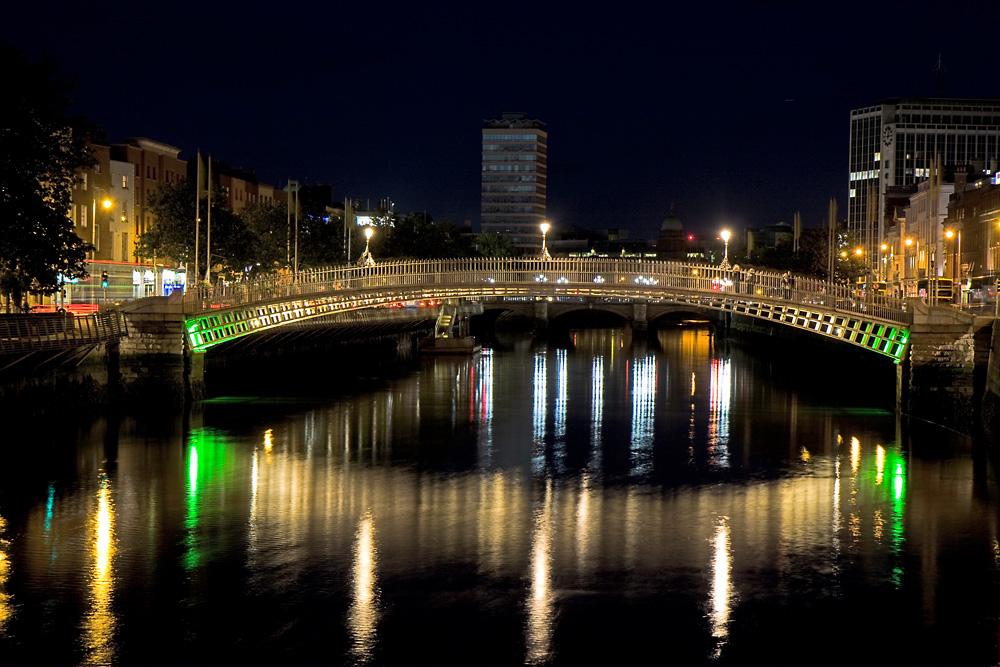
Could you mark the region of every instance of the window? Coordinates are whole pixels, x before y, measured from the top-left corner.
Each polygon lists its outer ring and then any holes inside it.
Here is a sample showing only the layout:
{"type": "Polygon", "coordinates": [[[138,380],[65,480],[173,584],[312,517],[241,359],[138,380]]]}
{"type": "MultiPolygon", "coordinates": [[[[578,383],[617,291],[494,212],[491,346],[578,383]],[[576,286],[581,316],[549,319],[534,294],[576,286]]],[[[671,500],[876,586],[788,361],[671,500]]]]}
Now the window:
{"type": "Polygon", "coordinates": [[[121,186],[124,190],[128,188],[128,180],[127,175],[122,175],[122,182],[121,186]]]}
{"type": "Polygon", "coordinates": [[[88,227],[88,207],[84,205],[80,205],[80,226],[84,227],[88,227]]]}

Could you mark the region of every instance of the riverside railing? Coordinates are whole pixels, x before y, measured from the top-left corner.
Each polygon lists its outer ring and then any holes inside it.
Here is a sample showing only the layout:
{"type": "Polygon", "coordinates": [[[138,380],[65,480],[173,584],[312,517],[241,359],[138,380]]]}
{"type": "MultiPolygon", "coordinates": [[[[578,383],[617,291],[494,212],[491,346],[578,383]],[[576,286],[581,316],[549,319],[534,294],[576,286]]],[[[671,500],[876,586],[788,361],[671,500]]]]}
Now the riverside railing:
{"type": "Polygon", "coordinates": [[[74,316],[66,314],[28,314],[0,315],[0,353],[7,354],[38,350],[60,350],[115,341],[127,335],[127,331],[123,316],[119,311],[102,311],[86,316],[74,316]]]}
{"type": "Polygon", "coordinates": [[[849,286],[798,276],[789,279],[780,272],[723,269],[713,265],[639,259],[579,258],[463,258],[430,260],[389,260],[370,266],[343,266],[301,271],[294,277],[290,275],[270,276],[253,281],[196,287],[186,295],[193,310],[202,311],[342,291],[379,294],[386,298],[419,298],[440,296],[497,297],[544,295],[571,295],[649,300],[678,299],[724,299],[735,303],[774,302],[861,315],[888,322],[907,323],[909,318],[905,299],[871,294],[860,296],[849,286]]]}

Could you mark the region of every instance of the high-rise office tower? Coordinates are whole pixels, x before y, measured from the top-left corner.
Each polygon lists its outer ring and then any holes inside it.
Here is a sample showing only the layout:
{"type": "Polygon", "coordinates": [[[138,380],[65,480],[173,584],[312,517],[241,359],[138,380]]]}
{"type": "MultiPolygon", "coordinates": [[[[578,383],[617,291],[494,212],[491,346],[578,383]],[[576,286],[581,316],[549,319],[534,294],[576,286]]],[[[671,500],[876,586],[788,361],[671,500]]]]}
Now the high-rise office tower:
{"type": "Polygon", "coordinates": [[[940,157],[941,167],[975,165],[994,173],[1000,149],[1000,99],[892,98],[870,107],[852,110],[850,116],[848,229],[855,233],[871,266],[876,267],[879,261],[879,247],[892,220],[891,200],[894,192],[916,191],[916,185],[930,177],[931,169],[940,157]]]}
{"type": "Polygon", "coordinates": [[[501,119],[484,121],[482,133],[482,164],[481,219],[483,232],[493,232],[507,235],[514,246],[527,251],[541,248],[541,223],[545,221],[546,207],[547,152],[547,133],[543,121],[528,119],[524,113],[503,113],[501,119]]]}

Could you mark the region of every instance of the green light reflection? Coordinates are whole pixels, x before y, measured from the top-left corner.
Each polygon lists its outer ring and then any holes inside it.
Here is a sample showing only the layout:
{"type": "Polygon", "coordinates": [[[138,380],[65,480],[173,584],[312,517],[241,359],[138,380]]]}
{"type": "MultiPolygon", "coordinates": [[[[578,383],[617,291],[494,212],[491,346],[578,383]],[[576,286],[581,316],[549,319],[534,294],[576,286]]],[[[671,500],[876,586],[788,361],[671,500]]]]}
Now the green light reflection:
{"type": "Polygon", "coordinates": [[[211,429],[198,429],[190,433],[187,466],[187,483],[185,528],[186,532],[184,543],[186,551],[183,557],[184,568],[191,570],[199,566],[203,559],[203,554],[199,530],[207,508],[225,506],[222,502],[209,503],[207,498],[222,492],[223,486],[220,482],[230,476],[235,458],[227,453],[229,446],[227,435],[211,429]]]}

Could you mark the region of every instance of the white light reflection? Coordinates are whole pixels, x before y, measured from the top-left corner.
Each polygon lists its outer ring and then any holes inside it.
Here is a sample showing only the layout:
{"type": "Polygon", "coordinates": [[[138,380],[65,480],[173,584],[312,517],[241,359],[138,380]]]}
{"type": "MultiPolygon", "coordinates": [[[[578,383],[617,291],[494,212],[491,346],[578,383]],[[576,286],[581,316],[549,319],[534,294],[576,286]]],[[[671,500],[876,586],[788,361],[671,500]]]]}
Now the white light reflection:
{"type": "Polygon", "coordinates": [[[731,402],[731,389],[732,381],[730,360],[713,359],[711,371],[710,392],[710,410],[708,440],[709,459],[712,464],[723,467],[729,467],[729,413],[731,402]]]}
{"type": "Polygon", "coordinates": [[[479,440],[479,456],[481,465],[485,466],[489,464],[492,458],[493,438],[492,420],[493,416],[493,391],[494,375],[492,350],[484,349],[479,360],[478,393],[480,428],[482,434],[479,440]]]}
{"type": "Polygon", "coordinates": [[[378,617],[378,591],[376,577],[377,559],[378,555],[375,540],[374,519],[369,511],[360,521],[354,548],[353,579],[353,587],[354,599],[348,614],[348,626],[351,637],[351,653],[354,660],[360,664],[370,662],[374,655],[378,617]]]}
{"type": "Polygon", "coordinates": [[[88,665],[108,665],[116,663],[114,637],[116,629],[115,617],[112,611],[113,580],[112,563],[115,554],[114,509],[109,479],[102,474],[98,495],[97,513],[93,521],[94,531],[93,557],[94,563],[91,573],[90,592],[91,608],[84,618],[82,642],[85,654],[81,664],[88,665]]]}
{"type": "Polygon", "coordinates": [[[712,636],[717,640],[713,658],[718,659],[727,640],[733,590],[731,575],[732,564],[730,530],[727,522],[729,517],[723,516],[718,519],[713,540],[713,556],[712,569],[713,579],[711,595],[712,612],[711,616],[712,636]]]}
{"type": "Polygon", "coordinates": [[[561,440],[565,438],[566,428],[566,416],[568,397],[567,380],[567,354],[565,349],[558,349],[556,355],[557,391],[555,403],[554,426],[555,436],[557,440],[561,440]]]}
{"type": "Polygon", "coordinates": [[[554,602],[551,586],[552,496],[552,479],[546,479],[545,495],[542,507],[536,512],[532,540],[530,596],[528,602],[528,613],[525,664],[543,664],[549,662],[551,654],[554,602]]]}
{"type": "Polygon", "coordinates": [[[640,452],[644,455],[638,460],[634,462],[633,469],[638,472],[649,471],[654,433],[656,386],[656,357],[648,356],[635,362],[632,392],[633,405],[631,439],[631,447],[633,452],[640,452]]]}
{"type": "Polygon", "coordinates": [[[602,432],[604,391],[604,380],[603,357],[598,356],[594,358],[592,366],[591,405],[592,418],[591,423],[591,459],[589,463],[592,469],[599,469],[601,462],[601,444],[602,432]]]}
{"type": "Polygon", "coordinates": [[[546,410],[547,358],[545,353],[538,353],[535,357],[533,381],[533,411],[532,416],[534,449],[532,453],[533,467],[537,473],[544,468],[544,441],[546,425],[546,410]]]}

